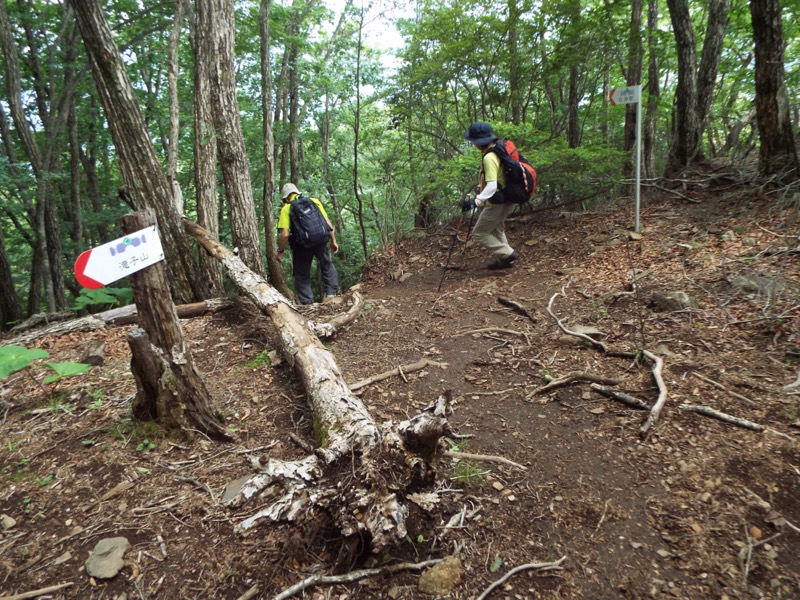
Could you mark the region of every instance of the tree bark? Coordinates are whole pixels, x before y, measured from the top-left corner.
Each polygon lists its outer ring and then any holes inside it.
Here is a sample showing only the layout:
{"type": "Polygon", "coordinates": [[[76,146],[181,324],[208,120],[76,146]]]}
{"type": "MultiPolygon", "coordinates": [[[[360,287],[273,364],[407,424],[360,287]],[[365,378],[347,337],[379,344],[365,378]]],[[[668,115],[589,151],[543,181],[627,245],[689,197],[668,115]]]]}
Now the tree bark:
{"type": "Polygon", "coordinates": [[[140,111],[138,102],[108,25],[97,0],[68,0],[75,12],[93,76],[119,157],[120,170],[127,185],[127,194],[137,209],[152,207],[157,214],[162,243],[166,254],[171,288],[175,297],[183,301],[205,297],[205,291],[200,284],[197,269],[180,223],[180,217],[175,208],[172,189],[162,169],[140,111]]]}
{"type": "Polygon", "coordinates": [[[213,51],[210,86],[213,119],[217,138],[217,149],[222,172],[230,218],[232,241],[245,263],[256,272],[263,273],[264,267],[259,240],[255,206],[250,177],[249,165],[242,132],[240,115],[236,94],[234,59],[234,19],[233,0],[198,0],[196,4],[198,29],[208,36],[213,51]]]}
{"type": "Polygon", "coordinates": [[[326,512],[333,516],[343,537],[357,536],[373,553],[401,542],[405,538],[408,513],[404,496],[434,482],[433,464],[442,435],[452,434],[446,418],[449,411],[449,394],[445,394],[423,413],[390,429],[380,430],[363,404],[348,387],[331,353],[313,334],[306,319],[294,310],[288,301],[258,275],[249,270],[235,254],[221,245],[197,225],[185,219],[186,230],[210,253],[221,261],[231,281],[271,319],[280,333],[282,354],[294,369],[306,390],[313,414],[314,430],[318,447],[313,454],[301,460],[289,462],[272,459],[265,465],[259,465],[259,473],[237,488],[226,490],[225,505],[238,506],[262,492],[268,496],[267,507],[235,526],[238,532],[253,528],[261,520],[299,520],[324,504],[326,512]],[[354,477],[346,489],[328,486],[322,473],[334,473],[343,460],[354,477]]]}
{"type": "Polygon", "coordinates": [[[781,180],[790,181],[800,179],[800,164],[793,134],[793,127],[785,82],[781,9],[779,0],[750,0],[750,8],[755,45],[755,64],[756,110],[760,140],[760,153],[759,170],[763,176],[778,176],[781,180]]]}
{"type": "Polygon", "coordinates": [[[9,262],[5,247],[2,230],[0,227],[0,330],[4,330],[13,323],[19,320],[22,316],[19,301],[15,289],[9,262]]]}
{"type": "Polygon", "coordinates": [[[666,173],[670,175],[679,172],[694,160],[700,150],[701,132],[701,125],[698,121],[696,109],[697,100],[696,51],[695,35],[688,0],[667,0],[676,43],[676,49],[678,57],[678,82],[675,94],[675,124],[667,162],[666,173]]]}
{"type": "MultiPolygon", "coordinates": [[[[194,16],[194,42],[195,54],[194,133],[195,187],[198,223],[211,232],[215,237],[219,237],[219,206],[217,192],[217,138],[213,123],[213,108],[211,102],[211,67],[214,52],[212,40],[207,26],[199,20],[202,11],[196,10],[194,16]]],[[[200,252],[199,261],[203,284],[208,290],[209,294],[220,295],[224,291],[221,267],[218,262],[204,252],[200,252]]]]}
{"type": "MultiPolygon", "coordinates": [[[[130,276],[142,332],[128,336],[134,358],[131,365],[137,384],[137,395],[132,407],[137,418],[158,420],[167,426],[186,430],[197,429],[215,440],[230,440],[231,436],[225,431],[223,419],[212,407],[211,397],[186,345],[175,307],[166,291],[168,287],[167,272],[162,261],[130,276]]],[[[151,209],[123,217],[122,230],[129,235],[156,223],[155,212],[151,209]]]]}
{"type": "Polygon", "coordinates": [[[659,73],[659,55],[657,43],[657,36],[659,5],[658,0],[649,0],[647,25],[648,37],[648,77],[647,88],[648,96],[644,121],[643,158],[643,172],[646,179],[655,178],[656,122],[660,92],[659,73]]]}
{"type": "Polygon", "coordinates": [[[287,296],[291,294],[281,265],[277,259],[276,226],[273,201],[275,193],[273,114],[272,106],[273,82],[270,49],[270,41],[271,35],[269,23],[272,0],[261,0],[259,18],[261,73],[262,77],[261,90],[262,101],[264,181],[262,204],[266,254],[266,261],[269,282],[281,293],[287,296]]]}

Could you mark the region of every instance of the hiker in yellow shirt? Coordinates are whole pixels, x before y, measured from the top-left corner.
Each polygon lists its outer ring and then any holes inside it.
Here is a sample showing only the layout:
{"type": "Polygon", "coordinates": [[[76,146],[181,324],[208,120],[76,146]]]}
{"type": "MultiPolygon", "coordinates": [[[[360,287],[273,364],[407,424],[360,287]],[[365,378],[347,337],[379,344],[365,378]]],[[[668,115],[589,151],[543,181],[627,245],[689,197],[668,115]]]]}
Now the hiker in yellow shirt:
{"type": "Polygon", "coordinates": [[[518,254],[509,244],[504,231],[504,222],[514,209],[514,203],[504,198],[505,178],[500,159],[496,153],[490,151],[499,139],[493,132],[491,125],[485,122],[474,122],[463,135],[466,140],[482,151],[479,192],[474,201],[467,201],[477,207],[484,207],[479,215],[472,234],[477,241],[494,255],[494,259],[486,267],[490,269],[510,268],[518,258],[518,254]]]}

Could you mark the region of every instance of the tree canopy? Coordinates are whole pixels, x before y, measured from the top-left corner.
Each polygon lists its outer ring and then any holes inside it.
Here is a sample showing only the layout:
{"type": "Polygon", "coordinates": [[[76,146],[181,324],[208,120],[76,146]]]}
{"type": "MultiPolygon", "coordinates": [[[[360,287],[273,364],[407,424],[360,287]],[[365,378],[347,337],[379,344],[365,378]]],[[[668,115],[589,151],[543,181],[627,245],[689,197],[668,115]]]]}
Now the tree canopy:
{"type": "MultiPolygon", "coordinates": [[[[800,6],[775,0],[667,0],[539,0],[422,0],[406,5],[360,5],[350,1],[322,4],[310,0],[189,2],[113,1],[101,6],[154,159],[188,217],[215,220],[222,244],[259,245],[269,265],[273,217],[281,204],[274,191],[289,180],[327,204],[343,249],[337,263],[345,286],[355,283],[369,254],[416,227],[443,219],[461,198],[475,191],[477,159],[461,135],[474,120],[488,120],[500,136],[511,138],[538,169],[540,203],[599,202],[625,192],[630,172],[632,112],[608,102],[612,87],[643,85],[645,174],[652,178],[669,177],[704,162],[741,165],[777,186],[797,185],[798,173],[796,138],[800,124],[800,6]],[[211,9],[213,19],[231,9],[232,56],[212,51],[235,94],[236,108],[222,108],[223,118],[239,117],[242,141],[228,150],[216,143],[209,188],[216,205],[203,205],[198,184],[199,154],[209,141],[231,141],[219,113],[199,126],[197,103],[212,92],[202,86],[202,14],[211,9]],[[396,62],[381,48],[390,31],[403,39],[396,62]],[[235,157],[239,176],[248,180],[234,195],[226,168],[235,157]],[[266,79],[262,56],[268,56],[270,79],[266,79]],[[244,236],[249,219],[255,228],[244,236]]],[[[0,138],[0,325],[7,328],[29,314],[72,307],[82,291],[71,273],[75,258],[84,250],[120,236],[119,217],[139,204],[132,181],[146,163],[141,150],[126,150],[114,121],[126,115],[110,114],[83,28],[79,30],[71,4],[21,0],[0,2],[0,41],[3,53],[0,93],[0,138]]],[[[207,295],[188,264],[181,295],[207,295]]],[[[202,252],[194,247],[177,255],[200,265],[202,252]]]]}

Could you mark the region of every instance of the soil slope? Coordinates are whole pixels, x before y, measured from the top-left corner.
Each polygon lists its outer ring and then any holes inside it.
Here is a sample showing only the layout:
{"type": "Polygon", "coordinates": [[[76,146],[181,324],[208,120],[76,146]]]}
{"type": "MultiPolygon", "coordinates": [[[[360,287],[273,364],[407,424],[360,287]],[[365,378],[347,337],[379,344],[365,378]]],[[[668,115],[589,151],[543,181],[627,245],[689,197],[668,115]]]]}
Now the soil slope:
{"type": "MultiPolygon", "coordinates": [[[[800,384],[800,270],[797,210],[759,196],[697,195],[698,204],[669,198],[648,200],[642,212],[643,236],[631,236],[632,211],[628,200],[586,213],[543,212],[512,217],[506,233],[521,257],[511,270],[487,271],[488,255],[461,234],[438,292],[455,225],[432,234],[418,233],[372,257],[359,288],[368,301],[358,320],[329,344],[349,384],[393,370],[389,377],[361,388],[361,396],[377,420],[403,420],[450,390],[454,407],[451,424],[465,439],[451,441],[451,451],[508,458],[526,469],[480,458],[443,457],[438,471],[442,502],[414,525],[393,555],[344,564],[342,542],[325,526],[263,525],[245,538],[233,532],[234,525],[259,509],[258,502],[232,512],[218,505],[226,483],[250,473],[250,455],[300,459],[305,453],[288,435],[313,440],[310,413],[286,363],[275,359],[276,337],[267,319],[248,304],[184,322],[195,357],[237,443],[217,445],[199,436],[178,438],[129,418],[134,389],[124,327],[44,338],[32,344],[49,352],[53,361],[77,361],[89,340],[105,340],[105,363],[86,374],[41,387],[23,372],[3,382],[0,513],[10,518],[0,536],[0,597],[67,583],[52,598],[238,599],[258,584],[257,598],[271,598],[312,572],[341,573],[360,567],[457,555],[464,573],[448,597],[473,599],[514,567],[566,558],[559,569],[521,571],[492,593],[491,598],[800,598],[800,384]],[[667,402],[652,432],[643,440],[639,431],[648,414],[598,394],[583,378],[543,391],[547,382],[578,374],[619,381],[615,388],[652,405],[659,395],[651,360],[610,356],[645,349],[662,359],[667,402]],[[90,579],[83,566],[99,539],[124,535],[132,545],[120,574],[110,580],[90,579]],[[688,411],[683,405],[706,406],[764,426],[757,432],[688,411]],[[589,326],[611,352],[564,333],[555,320],[571,331],[589,326]],[[671,304],[667,292],[684,292],[689,302],[671,304]],[[444,530],[452,515],[464,511],[456,529],[444,530]],[[403,369],[425,358],[441,366],[403,369]],[[502,298],[529,310],[527,317],[502,298]]],[[[307,589],[305,598],[420,598],[419,573],[411,572],[307,589]]],[[[343,305],[315,305],[306,316],[323,321],[343,305]]],[[[37,365],[29,373],[41,381],[45,371],[37,365]]]]}

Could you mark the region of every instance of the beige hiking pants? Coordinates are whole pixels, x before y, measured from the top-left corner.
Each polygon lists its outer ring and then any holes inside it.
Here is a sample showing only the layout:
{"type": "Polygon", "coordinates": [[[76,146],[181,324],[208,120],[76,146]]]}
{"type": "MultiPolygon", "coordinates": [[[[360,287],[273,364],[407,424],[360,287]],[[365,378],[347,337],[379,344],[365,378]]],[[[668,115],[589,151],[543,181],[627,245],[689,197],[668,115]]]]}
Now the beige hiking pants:
{"type": "Polygon", "coordinates": [[[504,232],[504,221],[513,211],[515,205],[511,203],[501,204],[493,204],[487,203],[480,212],[472,234],[475,240],[492,253],[496,258],[505,258],[513,253],[513,248],[509,245],[504,232]]]}

